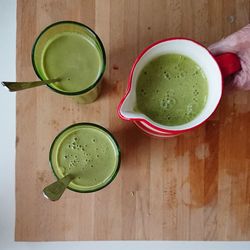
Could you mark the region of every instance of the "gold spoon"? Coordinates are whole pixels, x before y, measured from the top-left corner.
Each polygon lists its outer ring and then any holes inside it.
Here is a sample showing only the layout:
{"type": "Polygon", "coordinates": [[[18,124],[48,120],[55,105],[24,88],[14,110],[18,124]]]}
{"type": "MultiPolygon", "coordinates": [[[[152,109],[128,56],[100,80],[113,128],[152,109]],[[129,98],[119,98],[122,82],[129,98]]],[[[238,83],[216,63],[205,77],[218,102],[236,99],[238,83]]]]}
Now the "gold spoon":
{"type": "Polygon", "coordinates": [[[75,180],[75,176],[71,175],[73,174],[69,174],[67,175],[61,179],[60,179],[53,183],[47,186],[43,189],[43,195],[48,199],[52,201],[56,201],[56,200],[60,199],[60,198],[64,192],[67,187],[74,178],[75,180]]]}
{"type": "Polygon", "coordinates": [[[10,92],[13,92],[22,90],[30,88],[37,87],[39,86],[48,84],[53,83],[60,81],[60,79],[58,78],[54,79],[53,79],[41,81],[23,82],[10,82],[4,81],[3,80],[2,85],[8,88],[10,92]]]}

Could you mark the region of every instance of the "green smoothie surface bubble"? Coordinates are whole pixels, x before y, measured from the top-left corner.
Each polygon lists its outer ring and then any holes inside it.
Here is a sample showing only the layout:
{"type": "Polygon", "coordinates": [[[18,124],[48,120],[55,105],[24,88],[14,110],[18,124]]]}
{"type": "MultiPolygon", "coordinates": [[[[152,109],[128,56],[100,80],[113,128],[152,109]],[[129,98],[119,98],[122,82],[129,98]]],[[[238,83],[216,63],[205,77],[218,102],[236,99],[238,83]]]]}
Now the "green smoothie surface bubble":
{"type": "Polygon", "coordinates": [[[204,73],[198,64],[191,59],[185,56],[177,54],[166,54],[158,57],[149,62],[142,70],[139,75],[137,82],[136,96],[137,98],[137,108],[143,113],[159,124],[171,126],[181,125],[191,121],[202,111],[206,103],[208,94],[208,83],[204,73]]]}

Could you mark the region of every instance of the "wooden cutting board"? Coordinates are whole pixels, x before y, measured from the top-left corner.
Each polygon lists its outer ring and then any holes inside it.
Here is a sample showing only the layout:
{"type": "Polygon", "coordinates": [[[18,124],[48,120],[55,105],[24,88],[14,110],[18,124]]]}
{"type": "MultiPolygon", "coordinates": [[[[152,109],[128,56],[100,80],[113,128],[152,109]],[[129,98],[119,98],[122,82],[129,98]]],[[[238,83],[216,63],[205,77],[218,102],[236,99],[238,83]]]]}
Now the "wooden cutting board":
{"type": "Polygon", "coordinates": [[[154,41],[172,36],[184,36],[195,39],[206,45],[210,44],[246,25],[250,18],[250,0],[202,0],[198,1],[178,0],[122,0],[42,0],[17,0],[17,80],[36,80],[31,61],[31,48],[36,37],[43,28],[58,20],[73,20],[81,22],[89,26],[97,32],[103,41],[107,55],[107,69],[105,75],[102,95],[96,102],[88,105],[78,105],[69,98],[52,92],[45,86],[17,93],[16,181],[16,227],[15,240],[21,241],[82,240],[250,240],[250,93],[237,91],[225,91],[220,106],[212,118],[201,127],[181,136],[164,140],[147,137],[131,123],[122,121],[117,117],[116,108],[125,91],[128,75],[133,62],[140,51],[154,41]],[[67,191],[59,202],[50,202],[42,196],[42,188],[54,180],[48,161],[48,153],[51,142],[58,132],[70,124],[83,121],[98,123],[110,130],[118,140],[122,153],[121,170],[113,183],[103,190],[90,194],[81,194],[67,191]]]}

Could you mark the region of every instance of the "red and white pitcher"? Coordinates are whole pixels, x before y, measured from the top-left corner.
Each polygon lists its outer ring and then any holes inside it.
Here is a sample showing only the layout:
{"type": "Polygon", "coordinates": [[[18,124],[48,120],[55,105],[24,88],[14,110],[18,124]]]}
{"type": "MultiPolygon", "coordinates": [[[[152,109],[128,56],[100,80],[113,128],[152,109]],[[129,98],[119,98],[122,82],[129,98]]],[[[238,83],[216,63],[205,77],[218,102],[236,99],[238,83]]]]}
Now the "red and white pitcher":
{"type": "Polygon", "coordinates": [[[169,137],[178,135],[190,130],[204,123],[212,114],[216,109],[221,99],[223,87],[223,79],[230,75],[235,73],[241,69],[240,61],[236,54],[230,53],[225,53],[218,56],[213,56],[207,48],[195,41],[185,38],[172,38],[166,39],[154,43],[142,51],[135,61],[130,72],[126,94],[122,99],[118,107],[118,114],[122,120],[132,121],[141,129],[148,134],[158,137],[169,137]],[[157,123],[144,114],[137,111],[135,111],[136,103],[136,88],[137,80],[141,71],[148,62],[155,58],[165,54],[169,54],[171,53],[181,54],[190,58],[200,66],[206,76],[208,83],[208,95],[206,104],[202,111],[194,119],[187,123],[180,125],[172,126],[168,126],[157,123]]]}

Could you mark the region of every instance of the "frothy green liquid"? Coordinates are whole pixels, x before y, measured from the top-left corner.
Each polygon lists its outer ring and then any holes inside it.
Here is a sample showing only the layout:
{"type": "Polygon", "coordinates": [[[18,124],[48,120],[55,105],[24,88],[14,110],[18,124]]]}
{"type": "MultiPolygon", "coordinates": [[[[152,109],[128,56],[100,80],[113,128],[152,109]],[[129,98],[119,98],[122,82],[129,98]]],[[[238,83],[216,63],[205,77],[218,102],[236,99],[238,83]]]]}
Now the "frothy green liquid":
{"type": "Polygon", "coordinates": [[[177,54],[166,54],[158,57],[149,62],[142,70],[138,78],[136,91],[137,103],[137,109],[149,117],[154,121],[163,125],[167,125],[171,126],[184,124],[194,119],[203,109],[206,103],[208,94],[208,85],[206,77],[199,65],[189,58],[185,56],[177,54]]]}
{"type": "Polygon", "coordinates": [[[55,88],[65,92],[77,92],[83,90],[87,88],[97,80],[101,72],[102,62],[100,54],[98,50],[93,43],[93,42],[84,36],[75,32],[64,32],[48,41],[43,53],[42,61],[43,69],[44,73],[48,79],[52,79],[59,78],[61,79],[60,83],[54,84],[50,84],[55,88]]]}
{"type": "Polygon", "coordinates": [[[97,190],[105,186],[113,179],[117,172],[119,165],[119,154],[115,142],[109,134],[98,127],[90,125],[79,125],[71,127],[63,132],[56,140],[52,148],[51,163],[54,171],[59,178],[61,178],[70,173],[77,177],[70,183],[69,187],[77,191],[81,191],[88,192],[97,190]]]}

